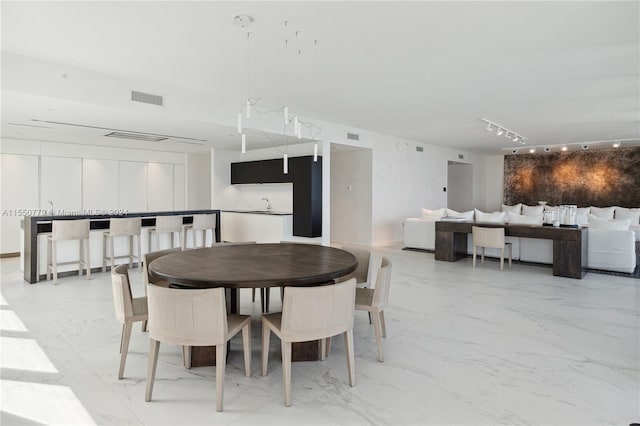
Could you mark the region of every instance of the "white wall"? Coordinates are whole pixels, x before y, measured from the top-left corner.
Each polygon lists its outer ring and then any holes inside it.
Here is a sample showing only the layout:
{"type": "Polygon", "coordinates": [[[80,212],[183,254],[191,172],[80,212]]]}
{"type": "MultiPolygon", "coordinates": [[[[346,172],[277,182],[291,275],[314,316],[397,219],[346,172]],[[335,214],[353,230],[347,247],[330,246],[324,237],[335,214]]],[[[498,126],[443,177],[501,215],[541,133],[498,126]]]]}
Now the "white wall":
{"type": "Polygon", "coordinates": [[[484,156],[485,173],[484,186],[482,194],[484,202],[485,211],[499,211],[504,200],[504,155],[484,156]]]}
{"type": "Polygon", "coordinates": [[[372,241],[372,149],[357,149],[346,151],[337,150],[331,151],[330,195],[331,203],[330,207],[331,213],[331,242],[342,243],[347,243],[370,246],[372,241]]]}
{"type": "MultiPolygon", "coordinates": [[[[379,134],[373,134],[373,160],[372,245],[382,245],[401,241],[403,237],[402,223],[405,218],[419,216],[422,207],[435,209],[447,206],[447,194],[442,189],[447,186],[447,161],[464,161],[474,165],[474,180],[484,177],[484,164],[482,157],[465,152],[379,134]],[[423,146],[424,152],[416,152],[416,146],[423,146]],[[459,155],[465,157],[460,160],[459,155]]],[[[474,202],[478,202],[479,196],[474,193],[474,202]]]]}
{"type": "Polygon", "coordinates": [[[0,231],[0,253],[11,253],[20,251],[19,225],[21,216],[30,214],[9,211],[13,209],[38,209],[29,215],[47,213],[50,209],[49,200],[53,201],[56,214],[100,213],[104,210],[126,210],[130,212],[183,209],[185,194],[185,154],[59,143],[1,139],[0,150],[2,191],[1,206],[4,214],[0,231]]]}
{"type": "Polygon", "coordinates": [[[206,151],[189,153],[186,154],[186,185],[187,189],[186,196],[186,203],[187,209],[208,209],[212,208],[211,191],[212,176],[211,171],[212,154],[210,149],[206,151]]]}

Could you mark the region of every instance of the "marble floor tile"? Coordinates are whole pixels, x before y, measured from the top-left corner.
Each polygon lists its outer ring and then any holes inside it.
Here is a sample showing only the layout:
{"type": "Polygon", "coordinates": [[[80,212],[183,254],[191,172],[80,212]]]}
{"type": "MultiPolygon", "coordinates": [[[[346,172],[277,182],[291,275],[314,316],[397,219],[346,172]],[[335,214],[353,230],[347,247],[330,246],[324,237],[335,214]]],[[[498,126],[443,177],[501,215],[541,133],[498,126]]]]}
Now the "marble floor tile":
{"type": "MultiPolygon", "coordinates": [[[[261,329],[259,295],[253,304],[249,289],[241,292],[241,313],[252,315],[252,377],[244,376],[241,338],[232,341],[225,377],[224,412],[216,413],[215,367],[183,368],[180,347],[161,344],[153,401],[146,403],[144,397],[149,341],[139,324],[134,325],[124,379],[117,380],[121,326],[115,319],[109,274],[94,273],[90,280],[76,276],[61,278],[57,287],[46,281],[31,285],[23,282],[17,259],[0,259],[3,358],[0,362],[2,386],[2,424],[64,423],[69,424],[204,424],[245,425],[266,424],[357,425],[364,424],[405,425],[426,424],[449,425],[582,425],[627,424],[640,421],[640,280],[588,273],[583,280],[554,277],[550,268],[516,263],[502,272],[494,260],[472,269],[470,258],[455,263],[435,262],[433,254],[400,250],[399,246],[374,249],[374,257],[388,256],[393,263],[390,303],[385,312],[388,336],[384,341],[385,363],[377,362],[375,334],[365,312],[357,312],[354,321],[356,387],[349,386],[342,337],[333,338],[331,355],[326,361],[294,363],[292,369],[292,407],[284,407],[280,342],[272,335],[268,375],[263,377],[260,370],[261,329]],[[16,355],[16,348],[28,355],[16,355]]],[[[144,295],[142,273],[130,272],[134,296],[144,295]]],[[[277,289],[271,293],[271,310],[282,309],[277,289]]]]}

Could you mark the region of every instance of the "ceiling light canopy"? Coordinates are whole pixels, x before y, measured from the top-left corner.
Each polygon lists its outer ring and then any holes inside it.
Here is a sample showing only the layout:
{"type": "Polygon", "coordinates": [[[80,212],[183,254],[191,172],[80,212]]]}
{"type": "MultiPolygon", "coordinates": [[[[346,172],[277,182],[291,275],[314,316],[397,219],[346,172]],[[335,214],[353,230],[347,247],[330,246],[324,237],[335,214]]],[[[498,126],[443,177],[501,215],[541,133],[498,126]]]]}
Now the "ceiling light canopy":
{"type": "Polygon", "coordinates": [[[503,126],[499,124],[485,118],[481,118],[480,120],[487,123],[486,130],[490,131],[494,130],[491,128],[494,127],[497,129],[496,134],[498,136],[505,135],[506,137],[514,142],[518,142],[522,144],[526,143],[527,139],[518,133],[503,126]]]}

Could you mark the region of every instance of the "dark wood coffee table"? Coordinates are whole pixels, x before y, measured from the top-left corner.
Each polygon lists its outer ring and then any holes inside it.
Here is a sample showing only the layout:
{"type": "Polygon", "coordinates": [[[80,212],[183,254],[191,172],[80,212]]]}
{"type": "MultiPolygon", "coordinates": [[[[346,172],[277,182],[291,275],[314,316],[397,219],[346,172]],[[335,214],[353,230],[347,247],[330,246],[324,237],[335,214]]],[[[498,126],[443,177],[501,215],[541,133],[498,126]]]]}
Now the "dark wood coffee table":
{"type": "MultiPolygon", "coordinates": [[[[239,312],[239,299],[238,289],[289,286],[314,286],[333,283],[334,279],[348,274],[357,268],[357,260],[351,253],[335,248],[309,244],[282,243],[272,244],[221,245],[208,248],[189,250],[160,257],[149,264],[150,274],[183,288],[203,288],[224,287],[229,289],[229,310],[233,313],[239,312]]],[[[319,359],[318,343],[314,341],[297,345],[293,349],[292,358],[298,361],[319,359]]],[[[192,366],[211,365],[215,352],[213,348],[194,347],[192,351],[192,366]]]]}

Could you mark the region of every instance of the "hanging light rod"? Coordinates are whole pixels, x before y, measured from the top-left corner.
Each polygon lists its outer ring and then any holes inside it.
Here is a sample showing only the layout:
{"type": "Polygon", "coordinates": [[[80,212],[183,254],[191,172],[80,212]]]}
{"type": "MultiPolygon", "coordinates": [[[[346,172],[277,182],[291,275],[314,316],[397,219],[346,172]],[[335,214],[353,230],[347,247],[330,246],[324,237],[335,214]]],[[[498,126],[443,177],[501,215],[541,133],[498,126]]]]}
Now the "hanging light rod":
{"type": "Polygon", "coordinates": [[[497,123],[487,119],[481,118],[480,120],[488,124],[485,130],[490,131],[496,130],[496,135],[499,136],[503,135],[514,142],[518,142],[524,145],[528,139],[520,134],[505,127],[497,123]]]}
{"type": "MultiPolygon", "coordinates": [[[[576,146],[583,150],[587,150],[591,147],[596,149],[598,148],[603,149],[611,147],[616,148],[621,148],[624,142],[637,142],[629,145],[634,145],[640,144],[640,139],[636,138],[632,138],[628,139],[616,139],[600,140],[557,144],[553,144],[530,146],[531,149],[543,149],[544,152],[559,151],[567,151],[571,147],[576,146]]],[[[518,151],[508,147],[500,149],[510,151],[515,154],[518,151]]]]}

